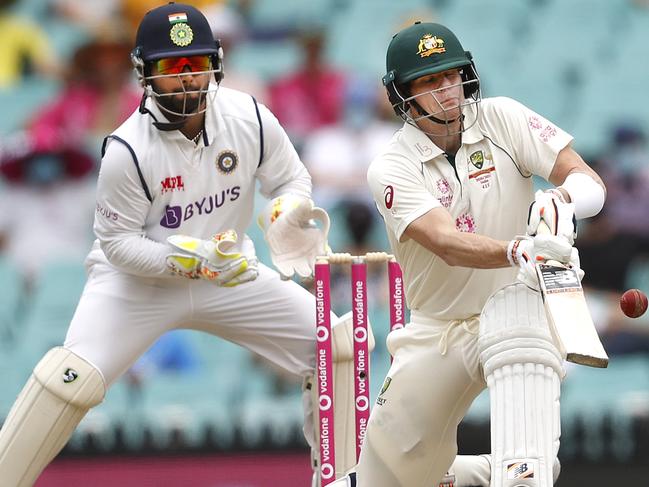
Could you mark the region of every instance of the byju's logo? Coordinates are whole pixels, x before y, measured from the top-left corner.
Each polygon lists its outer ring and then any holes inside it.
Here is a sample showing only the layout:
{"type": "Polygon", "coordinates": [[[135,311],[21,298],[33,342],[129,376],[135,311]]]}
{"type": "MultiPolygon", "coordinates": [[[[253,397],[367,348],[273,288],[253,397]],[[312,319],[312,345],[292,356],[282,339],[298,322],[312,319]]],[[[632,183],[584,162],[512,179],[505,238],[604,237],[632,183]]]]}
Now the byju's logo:
{"type": "Polygon", "coordinates": [[[200,215],[209,214],[217,208],[219,208],[227,202],[231,202],[235,201],[239,198],[241,189],[240,186],[235,186],[214,194],[205,197],[187,205],[183,208],[182,206],[173,206],[167,205],[163,216],[160,221],[160,225],[166,228],[175,229],[179,227],[182,223],[190,219],[195,215],[200,215]]]}
{"type": "Polygon", "coordinates": [[[179,206],[170,206],[166,205],[165,213],[160,221],[160,225],[167,228],[174,229],[179,227],[182,221],[182,208],[179,206]]]}

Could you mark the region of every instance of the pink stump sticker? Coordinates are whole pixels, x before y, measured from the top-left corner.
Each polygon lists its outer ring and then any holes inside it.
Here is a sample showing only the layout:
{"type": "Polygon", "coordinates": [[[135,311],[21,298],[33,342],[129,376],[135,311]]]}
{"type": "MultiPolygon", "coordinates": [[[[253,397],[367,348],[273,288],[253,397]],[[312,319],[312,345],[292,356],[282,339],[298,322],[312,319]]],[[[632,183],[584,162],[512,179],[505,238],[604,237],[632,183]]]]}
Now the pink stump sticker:
{"type": "Polygon", "coordinates": [[[368,338],[367,301],[367,265],[361,261],[355,261],[352,265],[351,273],[352,289],[352,304],[354,348],[355,389],[356,445],[356,457],[358,461],[365,435],[370,412],[369,391],[369,372],[370,362],[368,338]]]}
{"type": "Polygon", "coordinates": [[[388,268],[389,289],[390,327],[390,331],[392,331],[405,327],[405,315],[404,311],[405,307],[403,288],[403,282],[402,271],[399,265],[396,261],[388,261],[388,268]]]}
{"type": "Polygon", "coordinates": [[[315,268],[316,325],[316,334],[317,344],[316,349],[317,371],[316,384],[319,401],[319,433],[321,486],[326,486],[335,480],[335,464],[333,375],[332,370],[333,358],[332,354],[330,284],[330,269],[328,263],[316,263],[315,268]]]}

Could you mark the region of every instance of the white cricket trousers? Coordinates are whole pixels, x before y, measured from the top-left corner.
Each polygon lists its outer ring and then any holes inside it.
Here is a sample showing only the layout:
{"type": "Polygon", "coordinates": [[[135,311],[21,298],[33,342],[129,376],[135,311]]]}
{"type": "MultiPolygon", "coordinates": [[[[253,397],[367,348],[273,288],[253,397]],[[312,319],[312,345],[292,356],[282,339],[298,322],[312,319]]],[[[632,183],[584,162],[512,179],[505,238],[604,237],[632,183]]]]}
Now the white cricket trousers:
{"type": "Polygon", "coordinates": [[[178,278],[147,278],[126,274],[105,263],[95,263],[89,267],[88,280],[67,333],[64,346],[93,364],[103,375],[108,386],[121,376],[164,332],[178,328],[200,330],[236,343],[262,356],[288,371],[300,376],[312,375],[315,362],[315,303],[312,295],[293,281],[282,281],[276,272],[261,264],[257,280],[231,288],[219,287],[209,281],[178,278]]]}
{"type": "Polygon", "coordinates": [[[464,321],[445,322],[428,318],[413,311],[410,323],[404,328],[391,332],[387,340],[387,346],[394,359],[376,403],[372,410],[357,470],[359,487],[430,487],[439,483],[457,454],[457,427],[474,399],[487,387],[482,375],[477,346],[479,322],[477,317],[464,321]]]}

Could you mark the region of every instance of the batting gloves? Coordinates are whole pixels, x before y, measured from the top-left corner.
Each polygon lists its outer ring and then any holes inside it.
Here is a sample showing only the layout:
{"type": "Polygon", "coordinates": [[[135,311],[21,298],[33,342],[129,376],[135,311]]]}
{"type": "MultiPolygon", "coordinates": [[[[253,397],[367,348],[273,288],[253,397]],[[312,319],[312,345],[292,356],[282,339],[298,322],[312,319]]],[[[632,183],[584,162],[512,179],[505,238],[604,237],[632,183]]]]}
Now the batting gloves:
{"type": "Polygon", "coordinates": [[[255,256],[247,257],[242,253],[235,250],[238,236],[234,230],[227,231],[217,234],[210,240],[204,240],[182,235],[174,235],[167,238],[167,242],[173,247],[174,252],[168,255],[166,261],[167,265],[171,271],[183,277],[191,279],[205,279],[211,281],[220,286],[231,287],[256,279],[258,272],[258,262],[255,256]]]}
{"type": "Polygon", "coordinates": [[[327,238],[330,224],[329,216],[325,210],[315,206],[311,199],[288,194],[272,199],[259,216],[258,223],[265,233],[265,238],[269,246],[272,262],[283,277],[289,278],[296,274],[301,277],[307,277],[312,275],[316,257],[330,252],[327,242],[327,238]]]}
{"type": "Polygon", "coordinates": [[[538,228],[541,222],[545,222],[549,228],[551,234],[562,238],[572,246],[577,236],[577,231],[575,215],[575,207],[573,203],[566,203],[560,191],[552,189],[545,192],[538,190],[535,195],[535,200],[531,203],[528,219],[527,234],[533,236],[538,233],[538,228]]]}
{"type": "Polygon", "coordinates": [[[510,265],[519,268],[517,279],[533,289],[539,289],[535,265],[550,260],[554,260],[561,263],[570,264],[574,253],[576,257],[576,264],[578,268],[579,262],[577,249],[573,247],[563,238],[547,234],[541,234],[533,237],[527,236],[518,236],[509,242],[507,249],[507,257],[510,265]]]}

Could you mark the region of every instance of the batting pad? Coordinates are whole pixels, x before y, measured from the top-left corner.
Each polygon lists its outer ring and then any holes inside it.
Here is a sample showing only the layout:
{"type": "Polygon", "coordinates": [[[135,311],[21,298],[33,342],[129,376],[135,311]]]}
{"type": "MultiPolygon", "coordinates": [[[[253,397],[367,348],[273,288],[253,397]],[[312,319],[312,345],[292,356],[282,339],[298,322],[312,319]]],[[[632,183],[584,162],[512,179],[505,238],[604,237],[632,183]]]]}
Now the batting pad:
{"type": "MultiPolygon", "coordinates": [[[[351,311],[342,316],[332,326],[333,384],[335,459],[336,465],[334,478],[341,478],[356,465],[356,437],[354,383],[354,356],[353,317],[351,311]]],[[[317,389],[316,384],[311,384],[311,389],[315,421],[315,432],[316,438],[315,445],[319,445],[319,416],[317,389]]],[[[375,341],[369,320],[368,319],[368,348],[370,352],[375,348],[375,341]]],[[[312,452],[315,459],[319,458],[318,452],[312,452]]]]}
{"type": "Polygon", "coordinates": [[[42,471],[53,459],[65,445],[76,427],[88,410],[103,400],[106,389],[102,375],[94,366],[65,348],[57,347],[50,350],[37,365],[27,383],[16,400],[0,432],[0,478],[3,485],[18,487],[31,487],[42,471]]]}
{"type": "Polygon", "coordinates": [[[560,353],[552,340],[545,316],[540,294],[521,284],[513,284],[498,291],[488,300],[481,314],[479,342],[480,357],[490,394],[491,412],[491,438],[492,460],[491,485],[495,487],[517,487],[522,486],[549,487],[553,486],[553,467],[558,453],[560,432],[560,381],[564,374],[560,353]]]}

